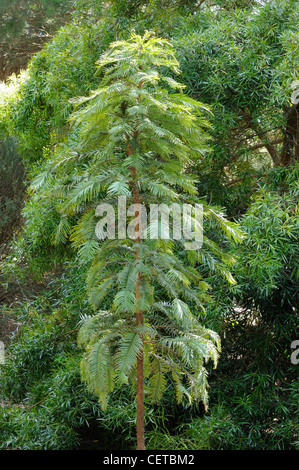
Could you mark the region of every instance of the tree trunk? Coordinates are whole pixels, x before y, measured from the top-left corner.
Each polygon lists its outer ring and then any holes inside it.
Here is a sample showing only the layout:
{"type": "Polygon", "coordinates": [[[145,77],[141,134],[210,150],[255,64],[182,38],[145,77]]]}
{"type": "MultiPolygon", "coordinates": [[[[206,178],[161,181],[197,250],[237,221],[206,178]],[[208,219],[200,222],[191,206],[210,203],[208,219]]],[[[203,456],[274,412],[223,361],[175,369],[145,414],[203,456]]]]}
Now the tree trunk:
{"type": "Polygon", "coordinates": [[[282,151],[281,162],[282,165],[286,166],[299,160],[299,104],[297,104],[292,106],[286,111],[285,116],[286,123],[284,133],[284,139],[282,151]]]}
{"type": "MultiPolygon", "coordinates": [[[[137,394],[136,398],[137,400],[136,421],[137,443],[137,450],[145,450],[145,432],[144,409],[144,349],[142,343],[142,347],[137,358],[137,394]]],[[[138,209],[141,202],[137,181],[137,173],[136,168],[132,167],[130,169],[132,180],[131,185],[133,192],[133,203],[135,205],[135,212],[136,256],[136,261],[139,255],[140,235],[141,226],[140,213],[138,209]]],[[[138,306],[142,295],[140,291],[141,279],[141,275],[139,272],[135,292],[137,309],[136,314],[136,326],[143,326],[143,313],[138,306]]],[[[129,155],[133,153],[131,146],[129,146],[128,151],[129,155]]]]}
{"type": "Polygon", "coordinates": [[[249,112],[250,111],[240,111],[240,113],[239,113],[250,129],[251,128],[255,132],[258,138],[259,138],[263,145],[267,150],[273,161],[274,165],[277,165],[280,161],[280,156],[277,150],[265,134],[254,121],[252,117],[249,112]]]}
{"type": "MultiPolygon", "coordinates": [[[[145,450],[145,439],[144,435],[145,433],[144,410],[144,356],[143,345],[141,350],[137,359],[137,417],[136,421],[137,429],[137,450],[145,450]]],[[[143,326],[143,315],[142,311],[138,311],[136,317],[136,322],[137,326],[143,326]]],[[[136,295],[140,295],[139,290],[139,283],[137,283],[136,288],[136,295]]]]}

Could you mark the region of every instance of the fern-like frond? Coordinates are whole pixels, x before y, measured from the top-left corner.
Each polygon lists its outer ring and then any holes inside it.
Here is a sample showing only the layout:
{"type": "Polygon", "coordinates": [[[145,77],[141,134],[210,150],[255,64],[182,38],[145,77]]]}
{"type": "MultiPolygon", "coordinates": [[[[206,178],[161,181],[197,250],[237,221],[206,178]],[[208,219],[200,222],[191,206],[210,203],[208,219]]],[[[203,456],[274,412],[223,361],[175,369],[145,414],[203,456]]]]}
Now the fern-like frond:
{"type": "Polygon", "coordinates": [[[137,358],[142,350],[143,346],[143,342],[139,332],[129,332],[123,336],[120,342],[119,348],[116,354],[116,363],[117,379],[122,383],[128,383],[128,376],[133,368],[136,366],[137,358]]]}
{"type": "Polygon", "coordinates": [[[162,397],[167,386],[167,379],[166,375],[170,370],[169,366],[163,362],[159,360],[159,357],[154,355],[150,363],[150,370],[151,374],[148,380],[146,387],[146,392],[152,402],[156,403],[160,401],[162,397]]]}
{"type": "Polygon", "coordinates": [[[115,280],[116,282],[115,276],[110,276],[89,289],[88,294],[88,298],[90,303],[94,308],[98,308],[103,300],[109,293],[115,285],[115,280]]]}
{"type": "Polygon", "coordinates": [[[97,221],[94,208],[89,208],[91,209],[87,209],[80,219],[78,220],[77,224],[72,227],[72,232],[70,236],[70,240],[71,240],[75,248],[80,248],[81,244],[89,240],[94,239],[95,235],[95,229],[97,221]]]}
{"type": "Polygon", "coordinates": [[[68,218],[66,217],[61,217],[60,221],[54,232],[52,236],[52,240],[54,244],[55,245],[59,245],[60,243],[64,243],[69,239],[71,232],[72,227],[70,222],[68,218]]]}
{"type": "Polygon", "coordinates": [[[78,183],[70,193],[67,201],[63,204],[60,211],[64,214],[76,213],[80,211],[80,207],[82,203],[86,203],[92,200],[100,191],[103,187],[103,182],[102,178],[97,177],[93,177],[88,180],[78,183]]]}
{"type": "Polygon", "coordinates": [[[225,218],[223,214],[217,212],[213,209],[211,208],[205,213],[206,217],[215,220],[220,228],[225,234],[228,239],[232,239],[236,242],[241,242],[243,239],[245,235],[238,224],[230,221],[225,218]]]}
{"type": "Polygon", "coordinates": [[[107,338],[103,338],[96,342],[86,354],[81,363],[81,375],[83,380],[86,381],[92,391],[98,395],[102,409],[105,410],[108,404],[107,399],[109,394],[113,389],[113,381],[112,379],[113,367],[111,363],[111,354],[107,342],[107,338]]]}
{"type": "Polygon", "coordinates": [[[115,296],[113,301],[113,305],[117,312],[126,312],[135,313],[136,309],[136,299],[135,292],[131,292],[126,289],[121,289],[123,290],[118,291],[115,296]]]}

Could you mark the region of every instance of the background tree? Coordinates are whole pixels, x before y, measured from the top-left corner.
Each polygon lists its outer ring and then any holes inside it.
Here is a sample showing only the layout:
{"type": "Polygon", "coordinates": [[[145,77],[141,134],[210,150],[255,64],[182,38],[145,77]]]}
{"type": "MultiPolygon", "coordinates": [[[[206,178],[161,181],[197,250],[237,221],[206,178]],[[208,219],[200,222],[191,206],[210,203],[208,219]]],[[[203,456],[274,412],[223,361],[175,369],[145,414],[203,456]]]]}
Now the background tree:
{"type": "Polygon", "coordinates": [[[212,106],[215,119],[213,123],[213,152],[200,171],[205,175],[200,184],[200,193],[209,195],[210,200],[224,205],[232,216],[244,211],[249,201],[248,197],[255,191],[257,182],[272,166],[293,164],[297,159],[296,154],[297,150],[298,106],[291,103],[292,85],[298,74],[297,60],[298,42],[297,22],[298,23],[298,2],[291,1],[268,2],[253,9],[207,12],[201,17],[201,25],[194,28],[190,26],[189,33],[176,36],[173,42],[181,64],[183,81],[187,84],[188,90],[194,98],[198,96],[212,106]]]}
{"type": "Polygon", "coordinates": [[[26,68],[31,57],[43,47],[46,42],[53,38],[53,34],[67,21],[70,19],[73,1],[49,0],[32,0],[28,1],[20,0],[2,0],[0,7],[0,49],[1,53],[0,66],[0,80],[4,81],[13,73],[17,73],[26,68]]]}

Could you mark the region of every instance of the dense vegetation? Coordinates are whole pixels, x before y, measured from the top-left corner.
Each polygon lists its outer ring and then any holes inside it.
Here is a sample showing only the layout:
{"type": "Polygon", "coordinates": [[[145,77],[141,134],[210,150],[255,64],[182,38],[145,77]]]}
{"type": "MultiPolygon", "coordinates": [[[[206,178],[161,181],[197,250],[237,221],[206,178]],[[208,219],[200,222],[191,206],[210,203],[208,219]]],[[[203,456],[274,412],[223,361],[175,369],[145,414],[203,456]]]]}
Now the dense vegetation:
{"type": "Polygon", "coordinates": [[[30,46],[21,67],[14,63],[6,69],[13,73],[0,87],[0,244],[0,338],[6,345],[5,363],[0,368],[0,449],[79,449],[92,445],[98,449],[131,449],[136,447],[136,373],[144,340],[146,449],[188,449],[298,449],[298,366],[291,358],[292,342],[298,338],[299,274],[299,173],[298,34],[299,8],[297,0],[175,1],[127,1],[25,2],[20,0],[7,3],[0,31],[0,42],[9,41],[17,50],[20,38],[14,29],[11,8],[17,3],[18,22],[24,25],[28,16],[38,29],[49,23],[53,37],[40,37],[39,52],[30,46]],[[136,243],[100,243],[95,236],[95,209],[101,200],[115,204],[116,197],[123,195],[136,204],[137,186],[145,203],[179,201],[201,202],[204,208],[204,240],[201,250],[187,251],[159,239],[136,248],[136,243]],[[107,69],[113,62],[108,51],[127,46],[131,38],[163,38],[135,60],[123,53],[123,67],[107,69]],[[198,125],[194,130],[187,115],[195,113],[198,125]],[[137,315],[137,330],[132,322],[132,315],[137,315]],[[193,340],[196,333],[201,339],[199,343],[193,340]]]}

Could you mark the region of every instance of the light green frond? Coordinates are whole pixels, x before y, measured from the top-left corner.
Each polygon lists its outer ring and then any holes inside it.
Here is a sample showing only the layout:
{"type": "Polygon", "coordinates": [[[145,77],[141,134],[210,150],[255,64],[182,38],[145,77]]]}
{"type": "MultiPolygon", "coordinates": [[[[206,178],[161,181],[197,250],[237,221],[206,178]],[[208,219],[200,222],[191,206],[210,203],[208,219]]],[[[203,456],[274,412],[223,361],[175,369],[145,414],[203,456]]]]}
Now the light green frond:
{"type": "Polygon", "coordinates": [[[123,336],[118,350],[116,356],[116,364],[117,376],[118,380],[122,383],[128,383],[128,376],[133,368],[136,366],[137,361],[137,357],[142,350],[143,344],[142,338],[138,332],[129,332],[123,336]]]}
{"type": "Polygon", "coordinates": [[[83,380],[86,381],[92,391],[99,397],[99,401],[103,410],[107,409],[107,399],[109,394],[113,389],[113,367],[111,361],[111,354],[107,342],[107,338],[103,338],[94,344],[82,360],[81,365],[81,375],[83,380]]]}
{"type": "Polygon", "coordinates": [[[99,248],[99,244],[97,240],[94,240],[90,239],[92,240],[87,240],[81,244],[81,245],[78,251],[78,254],[80,261],[84,262],[88,262],[94,258],[95,254],[98,250],[99,248]]]}
{"type": "Polygon", "coordinates": [[[178,291],[177,286],[173,286],[175,285],[168,279],[167,275],[162,272],[160,272],[158,277],[157,278],[157,283],[166,290],[167,293],[172,297],[178,297],[179,292],[178,291]]]}
{"type": "Polygon", "coordinates": [[[52,236],[52,240],[55,246],[61,243],[64,243],[69,239],[71,231],[71,224],[67,217],[61,217],[60,221],[55,231],[52,236]]]}
{"type": "Polygon", "coordinates": [[[182,327],[185,329],[188,329],[192,327],[196,321],[191,312],[187,304],[181,300],[177,298],[175,298],[172,302],[171,308],[169,312],[169,315],[173,317],[178,323],[182,327]]]}
{"type": "Polygon", "coordinates": [[[172,282],[177,283],[181,283],[185,286],[189,286],[191,284],[190,280],[185,274],[180,271],[176,269],[173,268],[169,270],[166,275],[172,282]]]}
{"type": "Polygon", "coordinates": [[[37,191],[41,189],[46,183],[49,179],[51,175],[51,173],[50,169],[46,169],[45,171],[41,173],[31,182],[30,189],[32,191],[37,191]]]}
{"type": "Polygon", "coordinates": [[[67,202],[63,204],[61,208],[61,212],[65,214],[75,213],[80,211],[80,207],[82,203],[86,203],[92,200],[99,192],[102,188],[103,183],[101,179],[97,177],[92,177],[87,181],[83,181],[76,185],[76,186],[70,193],[67,202]]]}
{"type": "Polygon", "coordinates": [[[148,382],[145,390],[147,394],[152,402],[156,403],[160,401],[167,386],[167,381],[166,374],[171,370],[166,364],[159,360],[158,356],[154,356],[150,363],[151,375],[148,380],[148,382]]]}
{"type": "Polygon", "coordinates": [[[235,285],[236,283],[236,281],[232,274],[224,263],[217,265],[217,271],[227,280],[230,285],[235,285]]]}
{"type": "Polygon", "coordinates": [[[116,277],[112,276],[105,279],[97,285],[93,287],[90,288],[88,292],[88,296],[90,304],[95,308],[99,307],[104,298],[108,295],[112,288],[115,284],[115,278],[116,277]]]}
{"type": "Polygon", "coordinates": [[[135,292],[130,292],[130,291],[126,289],[122,289],[116,294],[113,301],[113,305],[116,311],[119,312],[127,312],[134,313],[136,309],[136,301],[135,292]]]}
{"type": "Polygon", "coordinates": [[[239,225],[226,219],[223,214],[219,213],[218,213],[212,209],[209,209],[206,213],[206,217],[210,218],[216,221],[218,225],[222,230],[225,234],[228,239],[232,239],[236,242],[238,242],[242,241],[245,235],[242,230],[241,230],[239,225]]]}
{"type": "Polygon", "coordinates": [[[117,181],[116,181],[111,184],[110,185],[107,190],[108,194],[119,196],[130,196],[131,194],[131,190],[129,186],[128,181],[125,179],[121,179],[117,181]]]}
{"type": "Polygon", "coordinates": [[[105,310],[101,310],[96,314],[89,316],[85,316],[81,319],[79,324],[80,326],[77,338],[78,346],[81,347],[85,347],[89,344],[92,344],[111,330],[106,328],[107,324],[112,322],[112,326],[115,323],[113,313],[105,310]]]}
{"type": "Polygon", "coordinates": [[[72,232],[70,238],[76,248],[80,247],[80,245],[86,241],[94,238],[97,220],[95,216],[95,211],[93,207],[87,210],[72,229],[72,232]]]}

